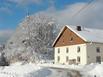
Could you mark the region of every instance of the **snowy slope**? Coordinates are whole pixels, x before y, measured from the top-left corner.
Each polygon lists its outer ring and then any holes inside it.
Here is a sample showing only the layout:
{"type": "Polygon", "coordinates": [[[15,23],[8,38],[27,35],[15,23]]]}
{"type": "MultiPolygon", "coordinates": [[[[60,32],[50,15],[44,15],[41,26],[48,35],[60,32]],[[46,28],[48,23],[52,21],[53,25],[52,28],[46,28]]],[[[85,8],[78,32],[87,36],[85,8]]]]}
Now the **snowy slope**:
{"type": "Polygon", "coordinates": [[[26,63],[22,64],[24,63],[14,63],[16,64],[12,64],[11,66],[4,67],[0,67],[0,77],[96,77],[94,76],[99,77],[103,77],[103,64],[98,64],[82,65],[63,65],[47,64],[36,64],[30,63],[24,64],[26,63]]]}
{"type": "Polygon", "coordinates": [[[31,68],[34,66],[31,64],[27,65],[18,65],[6,67],[1,67],[0,70],[0,77],[3,77],[4,75],[4,77],[8,76],[9,77],[9,76],[16,77],[24,77],[22,76],[32,71],[40,69],[38,68],[40,67],[36,68],[31,68]],[[2,75],[3,76],[1,76],[1,75],[2,75]]]}
{"type": "Polygon", "coordinates": [[[41,66],[34,64],[30,64],[32,63],[22,65],[22,64],[17,63],[10,66],[6,67],[0,67],[0,77],[66,77],[67,74],[66,71],[62,70],[62,71],[59,70],[61,69],[57,70],[59,69],[53,69],[46,67],[39,67],[41,66]],[[60,71],[61,73],[60,75],[60,71]]]}

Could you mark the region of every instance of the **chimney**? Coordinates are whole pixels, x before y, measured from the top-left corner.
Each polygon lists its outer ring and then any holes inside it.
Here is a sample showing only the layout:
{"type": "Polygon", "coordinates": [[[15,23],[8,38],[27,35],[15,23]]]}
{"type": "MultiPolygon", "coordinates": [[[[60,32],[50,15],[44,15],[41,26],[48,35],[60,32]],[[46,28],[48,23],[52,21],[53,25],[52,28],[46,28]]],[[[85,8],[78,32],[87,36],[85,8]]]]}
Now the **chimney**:
{"type": "Polygon", "coordinates": [[[77,26],[77,31],[81,31],[81,29],[82,31],[81,26],[77,26]]]}

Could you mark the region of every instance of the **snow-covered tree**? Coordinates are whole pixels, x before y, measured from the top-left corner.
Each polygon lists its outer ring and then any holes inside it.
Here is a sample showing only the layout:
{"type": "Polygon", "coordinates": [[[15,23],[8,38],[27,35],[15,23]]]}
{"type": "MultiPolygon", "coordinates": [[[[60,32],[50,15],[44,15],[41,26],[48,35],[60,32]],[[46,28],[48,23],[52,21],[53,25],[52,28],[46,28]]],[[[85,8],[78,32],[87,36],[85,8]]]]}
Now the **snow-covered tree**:
{"type": "Polygon", "coordinates": [[[2,52],[4,50],[5,46],[6,45],[2,44],[0,46],[0,52],[2,52]]]}
{"type": "Polygon", "coordinates": [[[57,28],[57,24],[55,20],[51,17],[43,14],[37,14],[35,15],[27,16],[24,20],[19,26],[14,34],[8,42],[6,46],[5,53],[6,51],[6,56],[7,56],[9,60],[16,60],[14,61],[18,60],[33,61],[33,62],[42,60],[42,59],[44,60],[53,59],[53,49],[52,44],[57,34],[58,29],[57,28]]]}

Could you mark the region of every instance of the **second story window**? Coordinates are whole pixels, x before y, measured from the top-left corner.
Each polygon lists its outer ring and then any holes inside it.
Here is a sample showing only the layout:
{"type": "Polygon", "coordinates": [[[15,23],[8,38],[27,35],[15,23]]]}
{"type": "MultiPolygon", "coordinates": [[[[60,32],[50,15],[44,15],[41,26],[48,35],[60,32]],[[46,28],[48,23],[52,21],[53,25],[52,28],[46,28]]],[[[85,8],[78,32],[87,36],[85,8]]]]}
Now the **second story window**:
{"type": "Polygon", "coordinates": [[[66,47],[66,53],[70,52],[69,51],[68,47],[67,49],[66,47]]]}
{"type": "Polygon", "coordinates": [[[79,54],[80,50],[80,46],[77,47],[77,51],[79,54]]]}
{"type": "Polygon", "coordinates": [[[96,50],[97,53],[100,53],[100,47],[97,47],[96,50]]]}
{"type": "Polygon", "coordinates": [[[58,48],[58,53],[60,53],[60,48],[58,48]]]}

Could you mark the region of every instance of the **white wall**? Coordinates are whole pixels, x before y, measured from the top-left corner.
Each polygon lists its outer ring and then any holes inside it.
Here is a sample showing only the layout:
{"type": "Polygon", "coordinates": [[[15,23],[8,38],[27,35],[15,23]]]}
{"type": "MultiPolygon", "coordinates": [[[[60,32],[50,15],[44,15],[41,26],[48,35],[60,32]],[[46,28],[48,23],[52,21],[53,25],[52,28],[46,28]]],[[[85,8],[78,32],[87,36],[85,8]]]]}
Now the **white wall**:
{"type": "Polygon", "coordinates": [[[55,47],[55,57],[54,55],[55,59],[55,63],[68,64],[66,61],[66,56],[70,57],[68,58],[71,59],[76,59],[77,62],[77,56],[80,56],[81,61],[80,64],[84,64],[82,65],[87,64],[87,57],[86,48],[86,44],[80,44],[78,45],[65,46],[59,47],[55,47]],[[81,51],[78,53],[77,51],[77,47],[80,46],[81,51]],[[67,55],[66,51],[66,48],[69,48],[69,52],[67,55]],[[60,62],[57,61],[57,57],[60,56],[60,62]],[[60,48],[60,53],[58,53],[58,48],[60,48]]]}
{"type": "Polygon", "coordinates": [[[87,56],[87,62],[88,64],[92,63],[96,63],[96,56],[101,56],[101,60],[103,61],[103,44],[95,43],[87,43],[87,54],[88,58],[87,56]],[[100,47],[100,53],[97,53],[96,48],[99,47],[100,47]]]}

